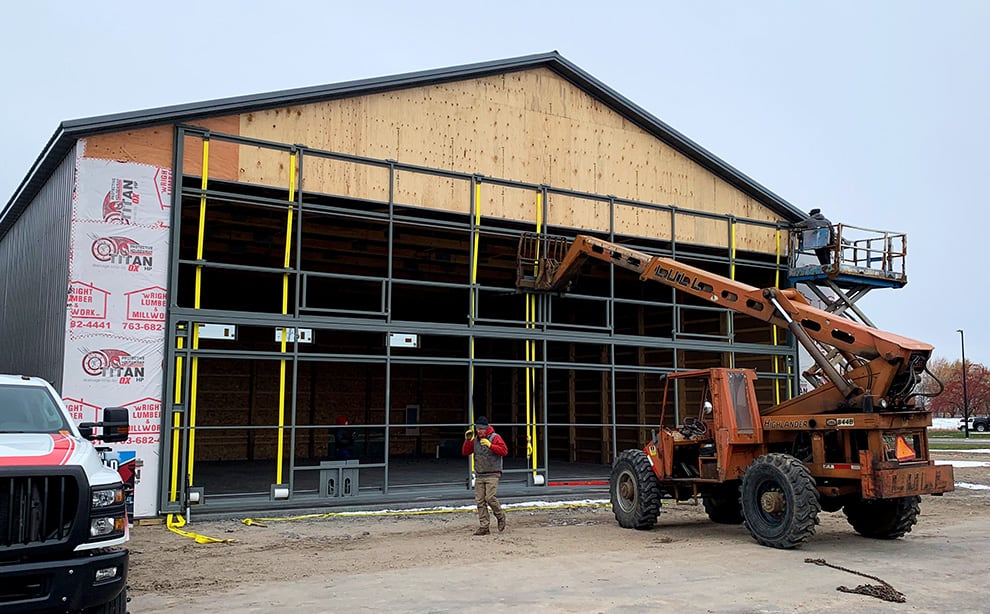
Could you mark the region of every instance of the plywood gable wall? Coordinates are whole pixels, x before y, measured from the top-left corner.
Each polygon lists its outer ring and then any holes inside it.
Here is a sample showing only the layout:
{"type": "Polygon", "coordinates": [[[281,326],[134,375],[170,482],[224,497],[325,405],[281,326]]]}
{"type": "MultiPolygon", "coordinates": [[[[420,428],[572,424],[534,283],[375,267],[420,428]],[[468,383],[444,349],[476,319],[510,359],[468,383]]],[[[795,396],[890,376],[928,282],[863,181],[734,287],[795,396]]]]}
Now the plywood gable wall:
{"type": "MultiPolygon", "coordinates": [[[[544,68],[264,111],[194,123],[221,132],[287,144],[302,144],[310,148],[486,176],[678,207],[677,220],[668,212],[618,206],[614,222],[617,233],[669,240],[673,232],[678,241],[728,248],[731,232],[726,222],[690,215],[693,210],[774,222],[779,216],[640,128],[554,72],[544,68]]],[[[307,191],[385,201],[388,196],[388,170],[367,165],[305,156],[302,187],[307,191]]],[[[269,149],[218,142],[210,148],[210,176],[284,188],[289,182],[289,154],[269,149]]],[[[467,181],[403,171],[396,174],[394,199],[401,204],[468,213],[471,205],[471,189],[467,181]]],[[[87,155],[168,165],[171,158],[171,130],[157,128],[90,138],[87,155]]],[[[551,194],[547,213],[550,224],[607,233],[611,222],[607,204],[551,194]]],[[[536,193],[532,190],[481,184],[481,215],[530,222],[536,222],[536,193]]],[[[776,242],[774,229],[737,224],[735,239],[737,248],[772,253],[776,242]]],[[[186,139],[185,173],[196,174],[200,166],[201,141],[186,139]]]]}
{"type": "MultiPolygon", "coordinates": [[[[244,136],[431,167],[644,201],[687,209],[772,221],[779,217],[550,70],[532,70],[241,115],[240,133],[244,136]]],[[[306,160],[306,190],[368,198],[385,198],[380,171],[340,162],[316,161],[306,160]]],[[[404,172],[397,180],[396,202],[463,212],[471,207],[468,183],[404,172]]],[[[488,185],[482,188],[482,215],[535,222],[535,194],[523,190],[503,189],[488,185]]],[[[550,223],[604,232],[608,230],[608,210],[589,201],[558,197],[550,199],[550,223]]],[[[283,186],[289,179],[283,154],[241,147],[241,180],[254,183],[283,186]],[[256,164],[245,163],[245,155],[261,157],[256,164]]],[[[669,239],[671,214],[623,208],[616,218],[617,232],[669,239]]],[[[729,233],[725,222],[679,215],[676,225],[678,240],[727,247],[729,233]]],[[[772,230],[739,226],[737,247],[772,252],[775,238],[772,230]]]]}

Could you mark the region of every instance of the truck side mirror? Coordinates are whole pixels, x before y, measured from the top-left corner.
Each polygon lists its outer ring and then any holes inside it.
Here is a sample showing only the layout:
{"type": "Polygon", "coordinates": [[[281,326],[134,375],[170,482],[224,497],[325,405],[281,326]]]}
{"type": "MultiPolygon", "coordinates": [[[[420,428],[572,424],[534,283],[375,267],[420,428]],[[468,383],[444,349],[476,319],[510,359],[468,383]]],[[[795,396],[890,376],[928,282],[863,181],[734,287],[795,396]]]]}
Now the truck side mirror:
{"type": "Polygon", "coordinates": [[[78,424],[81,436],[90,440],[99,439],[106,443],[123,442],[129,437],[129,412],[126,408],[111,407],[103,409],[103,421],[95,423],[89,422],[78,424]],[[94,435],[95,427],[102,427],[102,435],[94,435]]]}
{"type": "Polygon", "coordinates": [[[127,408],[115,407],[104,408],[102,425],[103,429],[101,439],[105,442],[109,443],[125,441],[129,436],[129,411],[127,408]]]}

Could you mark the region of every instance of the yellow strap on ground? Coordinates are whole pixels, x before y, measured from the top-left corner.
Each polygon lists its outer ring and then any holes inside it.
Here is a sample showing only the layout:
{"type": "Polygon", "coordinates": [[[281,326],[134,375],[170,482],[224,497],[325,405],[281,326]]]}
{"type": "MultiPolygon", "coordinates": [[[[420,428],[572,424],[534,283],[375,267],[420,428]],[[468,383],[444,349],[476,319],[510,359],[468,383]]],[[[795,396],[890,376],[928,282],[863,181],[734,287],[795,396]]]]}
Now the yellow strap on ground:
{"type": "MultiPolygon", "coordinates": [[[[456,513],[477,512],[477,506],[465,506],[456,508],[440,508],[420,510],[391,510],[344,512],[334,512],[283,517],[244,518],[241,523],[247,526],[266,526],[262,523],[355,517],[396,516],[414,516],[456,513]]],[[[585,508],[596,509],[611,505],[606,502],[571,502],[558,505],[540,506],[512,506],[503,504],[502,508],[506,512],[537,511],[544,510],[550,511],[585,508]]]]}
{"type": "Polygon", "coordinates": [[[192,539],[201,544],[220,543],[228,543],[236,541],[235,539],[223,539],[215,538],[182,529],[187,523],[181,514],[168,514],[166,524],[168,529],[177,534],[192,539]]]}

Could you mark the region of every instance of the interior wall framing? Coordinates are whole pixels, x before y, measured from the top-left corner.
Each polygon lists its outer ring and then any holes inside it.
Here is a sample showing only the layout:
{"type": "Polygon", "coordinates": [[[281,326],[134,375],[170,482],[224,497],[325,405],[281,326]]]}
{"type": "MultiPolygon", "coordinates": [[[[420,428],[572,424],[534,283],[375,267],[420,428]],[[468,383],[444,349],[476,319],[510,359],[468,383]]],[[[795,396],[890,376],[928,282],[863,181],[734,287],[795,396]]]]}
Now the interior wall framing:
{"type": "MultiPolygon", "coordinates": [[[[199,461],[250,460],[301,497],[313,496],[311,476],[328,449],[335,416],[347,413],[364,439],[361,485],[386,494],[404,486],[396,459],[437,453],[452,440],[458,449],[463,428],[475,415],[488,414],[523,461],[509,470],[521,479],[553,473],[554,462],[609,464],[619,449],[643,446],[656,417],[651,412],[660,375],[671,371],[712,366],[752,367],[759,373],[758,394],[768,405],[794,385],[795,344],[768,324],[743,318],[606,266],[588,269],[567,295],[517,293],[514,285],[516,248],[521,232],[573,235],[582,230],[760,286],[779,285],[783,254],[740,249],[740,235],[780,237],[779,223],[333,152],[182,126],[175,136],[176,202],[173,208],[167,397],[174,400],[162,445],[174,474],[160,485],[164,509],[179,509],[180,489],[199,461]],[[257,162],[286,180],[280,186],[237,181],[221,159],[238,151],[240,168],[246,167],[244,151],[258,151],[257,162]],[[324,192],[327,164],[353,168],[353,176],[375,177],[360,199],[350,190],[324,192]],[[666,232],[643,237],[620,233],[618,219],[657,219],[666,232]],[[236,325],[237,342],[197,338],[199,324],[236,325]],[[275,329],[312,329],[314,343],[274,343],[275,329]],[[491,194],[520,204],[530,220],[506,219],[493,204],[491,194]],[[681,227],[721,235],[712,245],[682,241],[681,227]],[[390,334],[417,335],[419,348],[394,348],[385,341],[390,334]],[[414,191],[400,186],[445,185],[444,191],[414,191]],[[209,404],[211,412],[196,414],[196,403],[209,404]],[[214,176],[213,152],[221,161],[214,176]]],[[[240,494],[268,498],[268,490],[240,494]]]]}

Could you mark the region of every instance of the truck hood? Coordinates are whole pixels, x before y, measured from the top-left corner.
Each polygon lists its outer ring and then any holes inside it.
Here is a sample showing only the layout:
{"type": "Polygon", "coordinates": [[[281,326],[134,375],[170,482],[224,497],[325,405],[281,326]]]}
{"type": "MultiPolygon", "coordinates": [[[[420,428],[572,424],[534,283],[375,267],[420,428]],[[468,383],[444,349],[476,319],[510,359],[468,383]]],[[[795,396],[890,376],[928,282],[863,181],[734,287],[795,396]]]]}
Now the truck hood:
{"type": "Polygon", "coordinates": [[[79,465],[83,468],[91,485],[98,485],[114,483],[120,481],[119,474],[102,464],[99,454],[88,440],[81,440],[65,434],[29,433],[0,433],[0,467],[51,466],[79,465]]]}

